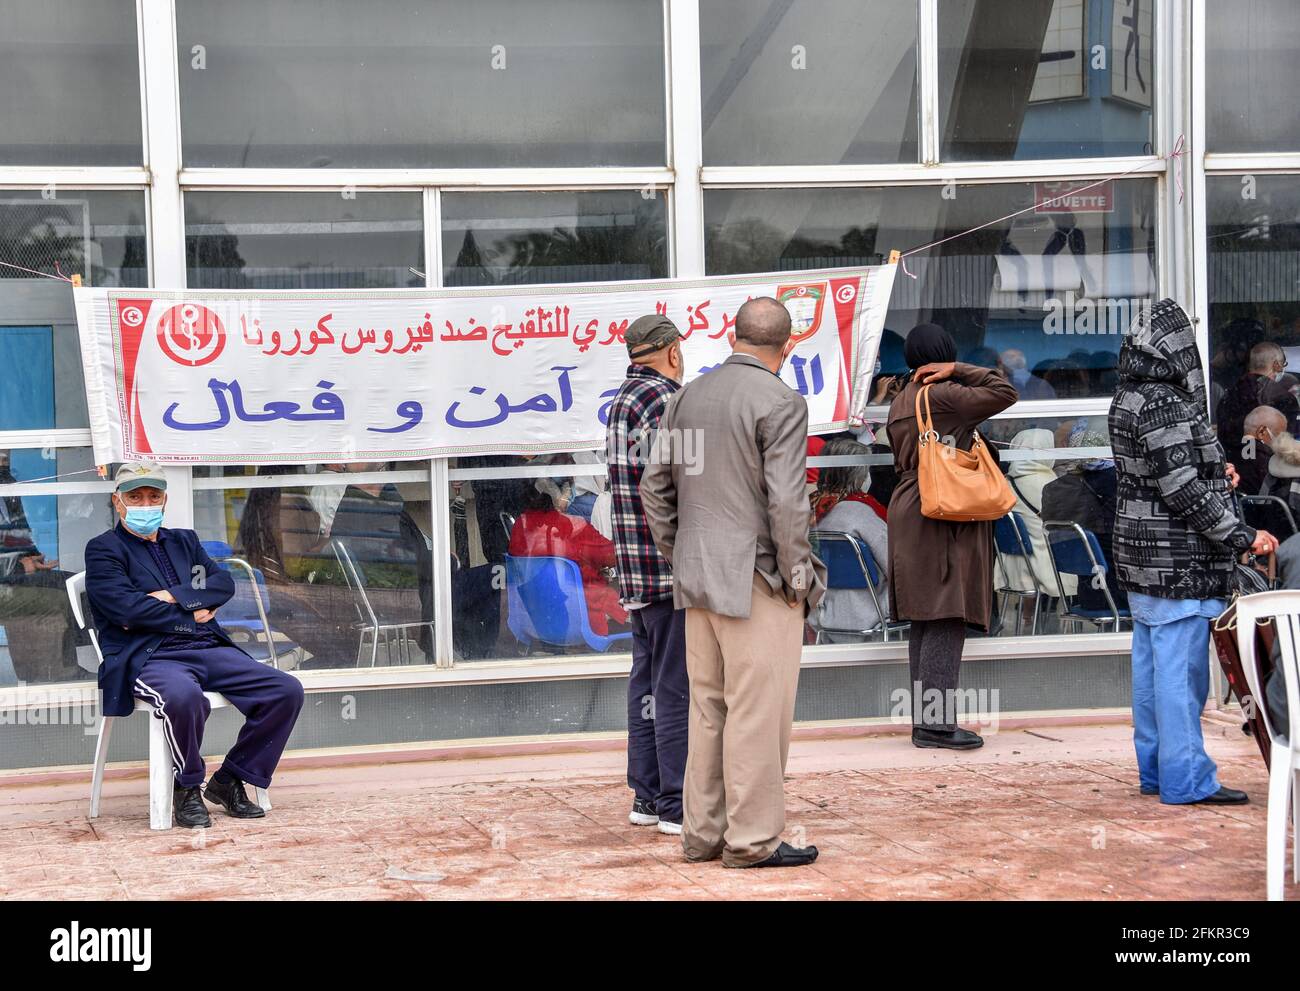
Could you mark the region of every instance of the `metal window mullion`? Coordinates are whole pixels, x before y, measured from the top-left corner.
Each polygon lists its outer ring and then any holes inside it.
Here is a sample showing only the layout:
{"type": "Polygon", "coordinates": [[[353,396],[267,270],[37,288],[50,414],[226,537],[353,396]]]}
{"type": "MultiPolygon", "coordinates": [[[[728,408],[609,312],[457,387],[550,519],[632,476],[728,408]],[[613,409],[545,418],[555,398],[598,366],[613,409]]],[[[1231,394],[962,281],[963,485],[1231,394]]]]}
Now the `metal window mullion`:
{"type": "Polygon", "coordinates": [[[679,278],[694,278],[705,274],[702,181],[702,118],[701,109],[699,0],[667,0],[669,81],[671,134],[670,138],[672,194],[668,204],[671,214],[673,275],[679,278]]]}
{"type": "Polygon", "coordinates": [[[425,188],[422,192],[423,241],[424,247],[425,287],[436,288],[442,286],[441,244],[440,191],[436,188],[425,188]]]}
{"type": "Polygon", "coordinates": [[[938,165],[894,164],[804,166],[731,166],[702,168],[702,181],[705,186],[760,186],[791,187],[817,185],[836,186],[863,185],[913,185],[940,184],[950,181],[961,183],[1004,183],[1067,178],[1103,178],[1124,175],[1136,178],[1164,172],[1167,167],[1164,158],[1154,155],[1124,157],[978,162],[951,162],[938,165]]]}
{"type": "Polygon", "coordinates": [[[143,73],[144,83],[142,97],[145,104],[145,136],[150,178],[150,256],[155,288],[180,288],[185,286],[184,220],[179,177],[180,165],[180,126],[174,0],[140,0],[143,73]]]}
{"type": "Polygon", "coordinates": [[[566,167],[454,169],[420,169],[380,168],[364,169],[244,168],[187,168],[180,170],[179,181],[183,188],[223,188],[230,187],[277,188],[332,188],[349,185],[361,188],[421,188],[426,186],[505,189],[596,188],[615,186],[641,187],[672,182],[672,170],[665,166],[646,167],[566,167]]]}
{"type": "Polygon", "coordinates": [[[918,0],[918,35],[917,52],[919,155],[922,165],[936,165],[940,160],[940,153],[938,75],[938,0],[918,0]]]}
{"type": "Polygon", "coordinates": [[[434,631],[435,665],[445,669],[453,666],[453,614],[451,584],[452,535],[451,531],[448,468],[448,459],[441,458],[430,460],[431,514],[433,532],[431,538],[433,561],[434,631]]]}
{"type": "Polygon", "coordinates": [[[1184,179],[1186,186],[1185,208],[1181,213],[1189,255],[1185,255],[1185,263],[1190,266],[1188,296],[1183,298],[1190,305],[1196,339],[1208,383],[1209,336],[1207,219],[1206,215],[1205,134],[1205,7],[1199,0],[1189,0],[1183,6],[1184,18],[1180,54],[1185,57],[1183,86],[1186,102],[1186,154],[1180,164],[1185,164],[1184,179]]]}

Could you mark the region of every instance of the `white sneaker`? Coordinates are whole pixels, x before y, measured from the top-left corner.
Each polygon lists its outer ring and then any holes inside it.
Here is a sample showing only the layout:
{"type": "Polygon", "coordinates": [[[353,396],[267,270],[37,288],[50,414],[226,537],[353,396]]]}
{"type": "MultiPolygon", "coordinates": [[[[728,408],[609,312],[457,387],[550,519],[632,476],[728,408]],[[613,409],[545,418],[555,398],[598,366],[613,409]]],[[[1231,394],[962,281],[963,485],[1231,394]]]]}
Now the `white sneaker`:
{"type": "Polygon", "coordinates": [[[634,825],[645,826],[652,826],[660,821],[652,802],[639,799],[635,799],[629,817],[629,822],[634,825]]]}
{"type": "Polygon", "coordinates": [[[659,832],[668,835],[680,835],[682,832],[682,824],[679,822],[675,822],[663,819],[660,819],[657,824],[659,832]]]}

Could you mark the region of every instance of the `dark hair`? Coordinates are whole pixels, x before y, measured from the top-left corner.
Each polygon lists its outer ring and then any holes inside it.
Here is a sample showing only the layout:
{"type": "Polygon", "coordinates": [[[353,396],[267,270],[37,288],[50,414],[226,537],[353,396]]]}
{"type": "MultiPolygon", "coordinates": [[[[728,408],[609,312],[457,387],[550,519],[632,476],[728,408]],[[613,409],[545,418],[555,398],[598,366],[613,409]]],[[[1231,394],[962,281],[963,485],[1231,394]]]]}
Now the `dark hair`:
{"type": "MultiPolygon", "coordinates": [[[[845,494],[864,490],[870,480],[870,470],[867,464],[862,465],[822,467],[818,473],[817,492],[845,494]]],[[[846,438],[836,438],[827,442],[820,453],[821,456],[863,456],[870,453],[869,448],[855,440],[846,438]]]]}
{"type": "Polygon", "coordinates": [[[556,509],[552,498],[548,493],[540,490],[533,484],[526,487],[521,499],[523,511],[544,511],[556,509]]]}
{"type": "Polygon", "coordinates": [[[778,301],[771,297],[759,297],[747,301],[738,310],[735,323],[736,340],[752,346],[776,349],[784,347],[790,336],[792,322],[788,310],[778,301]]]}

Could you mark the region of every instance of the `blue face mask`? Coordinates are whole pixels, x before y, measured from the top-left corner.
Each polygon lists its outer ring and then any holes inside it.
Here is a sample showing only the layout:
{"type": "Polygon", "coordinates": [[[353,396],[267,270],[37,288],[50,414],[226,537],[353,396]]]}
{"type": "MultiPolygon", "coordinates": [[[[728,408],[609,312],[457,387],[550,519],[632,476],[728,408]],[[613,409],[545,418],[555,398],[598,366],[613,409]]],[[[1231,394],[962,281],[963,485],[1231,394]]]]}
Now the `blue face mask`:
{"type": "Polygon", "coordinates": [[[164,513],[163,506],[137,507],[127,509],[125,520],[125,525],[135,533],[145,537],[152,536],[160,527],[164,513]]]}

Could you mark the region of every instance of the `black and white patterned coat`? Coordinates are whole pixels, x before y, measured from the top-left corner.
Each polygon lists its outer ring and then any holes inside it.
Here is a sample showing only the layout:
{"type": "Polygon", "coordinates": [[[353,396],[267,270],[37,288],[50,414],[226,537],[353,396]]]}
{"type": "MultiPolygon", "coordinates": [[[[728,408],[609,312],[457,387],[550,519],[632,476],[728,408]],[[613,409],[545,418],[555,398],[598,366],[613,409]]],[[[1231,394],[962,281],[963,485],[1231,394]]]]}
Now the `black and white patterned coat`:
{"type": "Polygon", "coordinates": [[[1120,585],[1129,591],[1173,599],[1229,599],[1235,555],[1250,548],[1256,531],[1242,523],[1234,512],[1225,454],[1208,421],[1201,367],[1190,320],[1178,303],[1165,298],[1135,320],[1119,354],[1120,384],[1109,412],[1109,431],[1117,469],[1117,512],[1114,539],[1115,566],[1120,585]]]}

